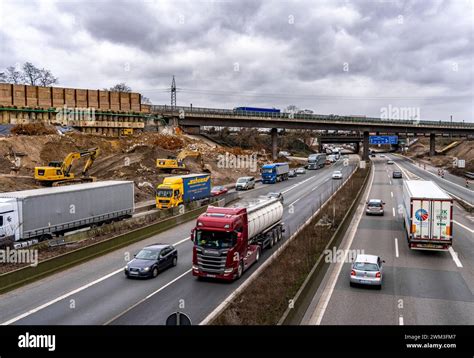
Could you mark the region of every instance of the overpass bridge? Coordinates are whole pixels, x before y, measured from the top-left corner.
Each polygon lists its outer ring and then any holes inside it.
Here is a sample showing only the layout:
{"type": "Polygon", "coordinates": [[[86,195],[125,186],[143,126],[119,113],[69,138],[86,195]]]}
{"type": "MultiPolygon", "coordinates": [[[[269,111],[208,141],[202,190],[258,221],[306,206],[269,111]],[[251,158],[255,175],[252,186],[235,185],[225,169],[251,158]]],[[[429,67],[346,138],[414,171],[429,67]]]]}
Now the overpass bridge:
{"type": "Polygon", "coordinates": [[[239,127],[270,128],[272,137],[272,150],[275,158],[277,151],[277,128],[294,129],[323,130],[333,130],[359,132],[362,137],[363,145],[363,158],[368,160],[369,150],[369,134],[373,134],[420,135],[430,135],[430,155],[435,155],[435,136],[449,135],[469,137],[474,137],[474,123],[412,120],[385,119],[372,117],[360,117],[329,115],[255,112],[249,111],[236,111],[229,109],[223,109],[192,107],[184,107],[161,105],[156,105],[151,107],[151,111],[180,126],[185,130],[191,133],[199,133],[201,126],[239,127]]]}

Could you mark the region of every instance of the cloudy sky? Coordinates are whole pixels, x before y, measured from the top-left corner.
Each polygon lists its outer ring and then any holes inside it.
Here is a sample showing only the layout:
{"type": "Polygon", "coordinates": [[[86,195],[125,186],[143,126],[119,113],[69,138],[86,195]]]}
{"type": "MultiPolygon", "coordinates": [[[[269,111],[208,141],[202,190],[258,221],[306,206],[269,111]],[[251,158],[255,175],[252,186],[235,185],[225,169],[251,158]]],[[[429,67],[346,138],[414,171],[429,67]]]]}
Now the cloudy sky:
{"type": "Polygon", "coordinates": [[[0,69],[27,61],[49,69],[58,77],[60,86],[97,89],[124,82],[151,99],[154,104],[170,104],[169,90],[172,75],[176,76],[178,105],[226,108],[245,105],[284,108],[291,104],[325,114],[381,116],[382,111],[392,108],[411,109],[423,119],[446,120],[473,121],[474,66],[473,62],[474,2],[470,0],[437,1],[433,0],[403,1],[379,0],[302,1],[176,0],[165,1],[149,0],[40,1],[28,0],[0,0],[0,69]]]}

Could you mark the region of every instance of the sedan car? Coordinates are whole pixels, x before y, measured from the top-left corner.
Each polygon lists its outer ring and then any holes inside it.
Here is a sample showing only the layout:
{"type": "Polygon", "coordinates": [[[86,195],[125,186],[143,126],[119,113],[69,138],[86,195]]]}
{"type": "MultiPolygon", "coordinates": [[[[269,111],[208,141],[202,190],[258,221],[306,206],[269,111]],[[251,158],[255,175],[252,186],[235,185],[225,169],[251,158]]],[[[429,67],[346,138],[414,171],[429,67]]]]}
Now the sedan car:
{"type": "Polygon", "coordinates": [[[302,167],[296,169],[296,174],[304,174],[306,173],[306,169],[302,167]]]}
{"type": "Polygon", "coordinates": [[[332,175],[332,179],[342,179],[343,176],[341,171],[334,171],[332,175]]]}
{"type": "Polygon", "coordinates": [[[371,199],[365,204],[367,204],[366,211],[366,215],[384,215],[384,208],[385,202],[379,199],[371,199]]]}
{"type": "Polygon", "coordinates": [[[379,256],[373,255],[358,255],[354,261],[351,266],[350,281],[350,286],[354,286],[356,284],[376,286],[380,290],[382,285],[383,279],[383,263],[386,263],[379,256]]]}
{"type": "Polygon", "coordinates": [[[292,169],[290,171],[289,169],[288,177],[296,177],[297,175],[296,171],[292,169]]]}
{"type": "Polygon", "coordinates": [[[211,193],[212,196],[219,196],[224,194],[228,192],[228,189],[223,186],[216,186],[212,188],[211,193]]]}
{"type": "Polygon", "coordinates": [[[145,247],[125,266],[124,271],[126,277],[156,277],[159,272],[171,266],[177,266],[178,254],[176,249],[174,246],[167,244],[154,244],[145,247]]]}
{"type": "Polygon", "coordinates": [[[402,172],[400,171],[393,171],[392,176],[394,178],[402,178],[402,172]]]}
{"type": "Polygon", "coordinates": [[[284,200],[283,198],[283,194],[279,192],[271,192],[269,193],[268,193],[267,197],[270,198],[274,198],[278,199],[283,205],[284,200]]]}
{"type": "Polygon", "coordinates": [[[389,165],[393,165],[394,163],[394,161],[392,160],[388,160],[387,163],[389,165]]]}

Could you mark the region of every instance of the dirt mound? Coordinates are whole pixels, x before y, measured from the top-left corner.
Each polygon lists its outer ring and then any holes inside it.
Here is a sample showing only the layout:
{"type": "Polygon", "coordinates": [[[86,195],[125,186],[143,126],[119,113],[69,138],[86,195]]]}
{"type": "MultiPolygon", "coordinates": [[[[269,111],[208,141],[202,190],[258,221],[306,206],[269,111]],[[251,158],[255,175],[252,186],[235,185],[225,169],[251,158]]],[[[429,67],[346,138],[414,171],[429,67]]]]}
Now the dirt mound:
{"type": "Polygon", "coordinates": [[[42,135],[53,134],[57,132],[55,128],[52,126],[48,126],[42,123],[28,123],[26,124],[18,124],[12,127],[11,132],[12,134],[19,135],[42,135]]]}

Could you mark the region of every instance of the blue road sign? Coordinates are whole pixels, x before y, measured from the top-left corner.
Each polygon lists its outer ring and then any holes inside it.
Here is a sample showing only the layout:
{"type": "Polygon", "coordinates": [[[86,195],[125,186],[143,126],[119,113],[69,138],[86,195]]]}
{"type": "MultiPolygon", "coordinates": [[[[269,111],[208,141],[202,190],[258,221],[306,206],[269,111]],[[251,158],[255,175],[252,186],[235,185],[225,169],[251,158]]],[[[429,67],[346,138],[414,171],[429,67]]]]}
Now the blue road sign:
{"type": "Polygon", "coordinates": [[[369,136],[369,144],[398,144],[398,136],[369,136]]]}

